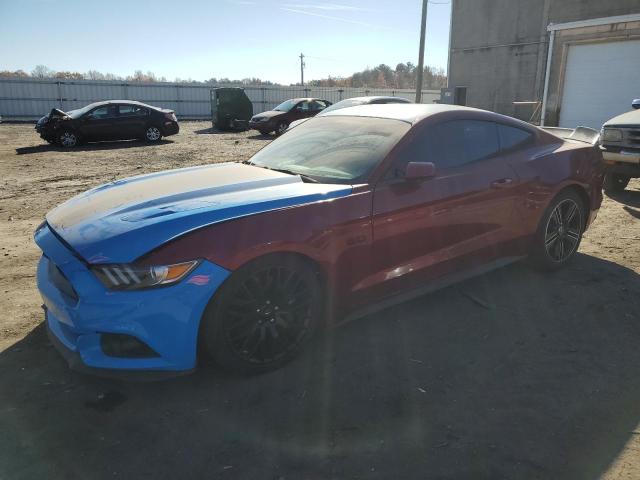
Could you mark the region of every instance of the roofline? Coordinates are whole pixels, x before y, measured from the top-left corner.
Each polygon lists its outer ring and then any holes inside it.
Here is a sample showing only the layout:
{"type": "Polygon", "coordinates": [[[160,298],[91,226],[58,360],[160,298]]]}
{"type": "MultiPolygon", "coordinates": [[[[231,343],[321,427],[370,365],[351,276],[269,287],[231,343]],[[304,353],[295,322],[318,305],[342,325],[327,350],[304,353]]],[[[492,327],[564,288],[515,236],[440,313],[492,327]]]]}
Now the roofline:
{"type": "Polygon", "coordinates": [[[640,13],[635,14],[631,14],[590,19],[577,21],[554,24],[555,23],[550,23],[547,28],[547,31],[553,31],[577,28],[595,26],[606,25],[616,23],[622,23],[627,22],[640,21],[640,13]]]}

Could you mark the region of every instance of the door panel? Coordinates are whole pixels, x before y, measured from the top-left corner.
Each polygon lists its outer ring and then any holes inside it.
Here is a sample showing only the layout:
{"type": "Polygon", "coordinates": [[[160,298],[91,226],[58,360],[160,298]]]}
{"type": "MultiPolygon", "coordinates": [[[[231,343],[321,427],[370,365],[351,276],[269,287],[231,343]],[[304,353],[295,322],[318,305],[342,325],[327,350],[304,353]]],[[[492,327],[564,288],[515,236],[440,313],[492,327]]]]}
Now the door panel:
{"type": "Polygon", "coordinates": [[[119,114],[114,123],[114,136],[120,139],[130,139],[143,137],[148,118],[148,109],[134,105],[119,105],[119,114]]]}
{"type": "Polygon", "coordinates": [[[381,185],[375,189],[373,207],[374,249],[373,256],[377,272],[362,283],[361,288],[374,287],[377,295],[393,294],[406,289],[416,288],[426,281],[465,268],[489,262],[510,251],[507,245],[513,238],[514,188],[517,184],[516,175],[509,165],[497,158],[486,162],[457,169],[420,182],[408,181],[393,182],[381,185]],[[509,178],[508,186],[493,188],[492,183],[509,178]]]}
{"type": "Polygon", "coordinates": [[[367,291],[377,299],[423,286],[430,280],[465,269],[476,267],[502,257],[515,255],[516,250],[515,207],[519,193],[519,180],[506,155],[500,155],[497,128],[492,122],[453,121],[445,124],[432,126],[422,132],[414,132],[386,179],[375,187],[373,205],[373,224],[374,234],[373,251],[374,273],[362,281],[357,288],[367,291]],[[435,178],[420,180],[406,180],[403,173],[408,161],[432,161],[437,167],[435,178]]]}
{"type": "Polygon", "coordinates": [[[117,105],[106,105],[97,108],[88,113],[80,119],[80,132],[83,137],[89,140],[106,140],[113,139],[114,135],[114,124],[117,114],[117,105]]]}

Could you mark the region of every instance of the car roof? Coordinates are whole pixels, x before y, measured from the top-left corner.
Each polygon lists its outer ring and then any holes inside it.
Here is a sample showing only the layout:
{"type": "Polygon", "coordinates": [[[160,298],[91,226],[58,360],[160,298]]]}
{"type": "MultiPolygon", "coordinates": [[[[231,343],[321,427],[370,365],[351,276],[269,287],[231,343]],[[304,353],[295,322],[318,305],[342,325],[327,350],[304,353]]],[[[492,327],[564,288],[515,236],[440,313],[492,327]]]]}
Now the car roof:
{"type": "Polygon", "coordinates": [[[147,104],[142,103],[142,102],[131,100],[107,100],[105,101],[95,102],[88,105],[87,106],[97,107],[102,105],[117,104],[127,104],[143,106],[153,108],[158,108],[147,104]]]}
{"type": "Polygon", "coordinates": [[[390,103],[388,104],[378,104],[360,105],[331,111],[322,116],[324,117],[335,116],[349,116],[370,117],[385,118],[399,120],[414,124],[422,120],[427,117],[444,112],[461,111],[485,112],[485,111],[473,108],[453,105],[436,104],[390,103]]]}
{"type": "Polygon", "coordinates": [[[369,102],[377,100],[400,100],[399,104],[400,103],[411,103],[411,101],[403,97],[391,96],[363,96],[359,97],[352,97],[344,99],[336,103],[339,103],[354,100],[360,101],[364,102],[369,101],[369,102]]]}
{"type": "MultiPolygon", "coordinates": [[[[299,98],[293,98],[289,100],[293,101],[298,102],[302,101],[306,101],[319,100],[325,101],[324,99],[313,97],[301,97],[299,98]]],[[[287,101],[289,101],[288,100],[284,100],[287,101]]]]}

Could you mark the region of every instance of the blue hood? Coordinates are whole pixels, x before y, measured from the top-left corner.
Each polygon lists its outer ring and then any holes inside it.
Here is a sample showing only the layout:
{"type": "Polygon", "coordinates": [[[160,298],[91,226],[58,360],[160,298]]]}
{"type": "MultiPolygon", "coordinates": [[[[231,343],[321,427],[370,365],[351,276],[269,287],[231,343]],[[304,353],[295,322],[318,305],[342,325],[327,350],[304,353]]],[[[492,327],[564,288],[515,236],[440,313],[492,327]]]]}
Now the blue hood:
{"type": "Polygon", "coordinates": [[[162,172],[115,181],[87,191],[58,206],[46,215],[47,223],[57,234],[89,263],[124,263],[131,262],[157,247],[185,233],[211,224],[281,208],[345,196],[351,193],[352,187],[347,185],[304,183],[300,177],[238,163],[224,163],[162,172]]]}

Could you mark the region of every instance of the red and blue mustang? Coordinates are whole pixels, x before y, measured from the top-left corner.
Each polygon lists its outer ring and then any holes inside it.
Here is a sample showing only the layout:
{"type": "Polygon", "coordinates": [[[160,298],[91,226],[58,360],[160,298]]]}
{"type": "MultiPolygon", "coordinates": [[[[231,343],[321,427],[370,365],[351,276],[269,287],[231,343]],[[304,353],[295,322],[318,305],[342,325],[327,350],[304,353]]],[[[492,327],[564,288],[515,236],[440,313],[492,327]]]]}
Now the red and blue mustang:
{"type": "Polygon", "coordinates": [[[51,340],[74,367],[102,372],[183,372],[195,369],[199,352],[211,355],[220,365],[248,374],[276,368],[299,353],[317,329],[527,257],[545,269],[558,268],[571,259],[601,203],[602,168],[600,152],[591,142],[564,138],[508,117],[464,107],[404,104],[357,106],[311,119],[269,144],[245,163],[225,163],[163,172],[115,181],[78,195],[49,212],[34,237],[43,252],[37,275],[51,340]]]}

